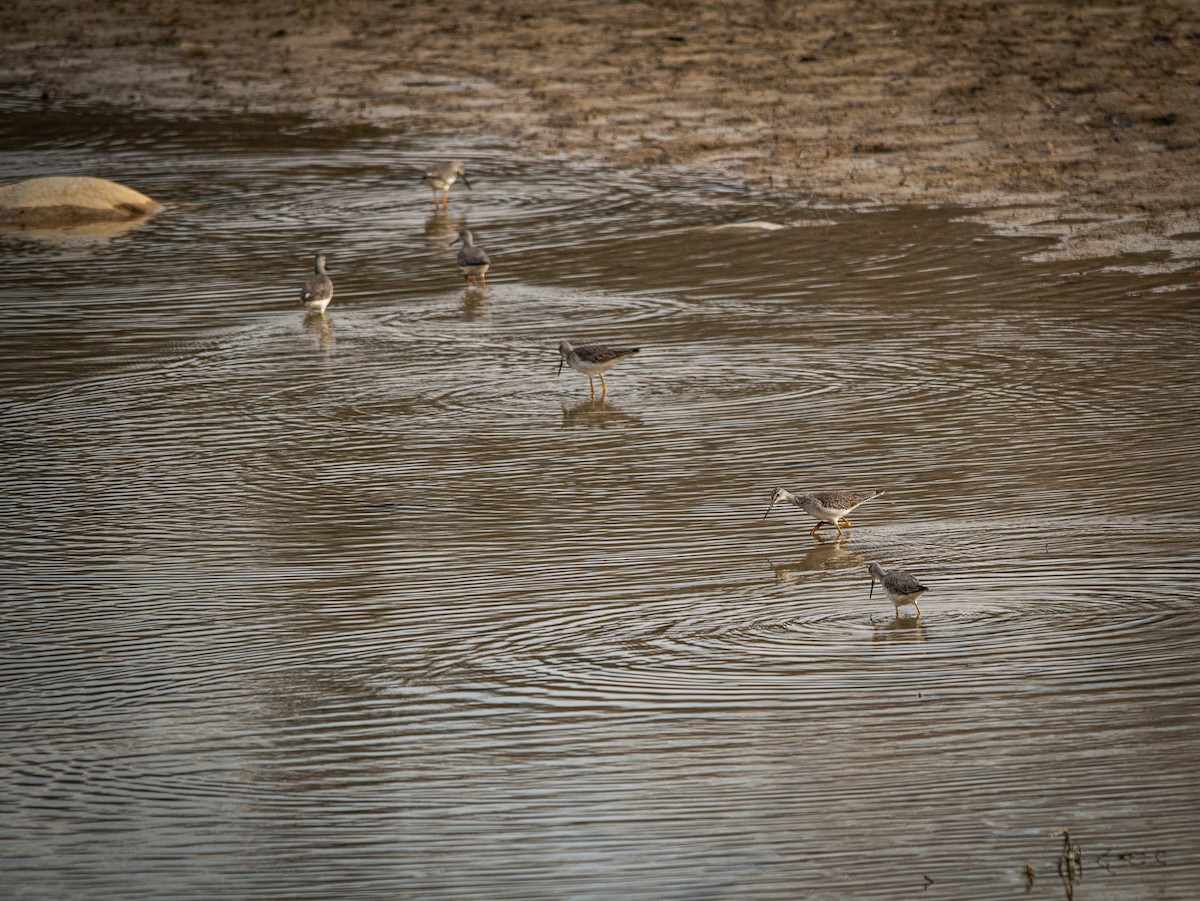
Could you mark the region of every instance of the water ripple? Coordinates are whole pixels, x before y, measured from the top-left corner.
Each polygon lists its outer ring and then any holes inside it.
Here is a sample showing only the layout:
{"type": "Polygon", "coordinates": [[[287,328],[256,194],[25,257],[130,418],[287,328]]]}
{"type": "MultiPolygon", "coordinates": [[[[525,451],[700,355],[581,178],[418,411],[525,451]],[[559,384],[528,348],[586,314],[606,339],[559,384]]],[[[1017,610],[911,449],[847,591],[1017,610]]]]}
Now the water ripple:
{"type": "Polygon", "coordinates": [[[938,211],[822,209],[654,171],[612,173],[572,159],[520,161],[508,149],[446,135],[420,139],[283,122],[117,121],[110,115],[33,113],[17,104],[0,130],[0,154],[16,177],[98,168],[168,201],[165,212],[131,233],[69,240],[4,235],[3,500],[5,684],[5,889],[92,898],[340,896],[527,898],[542,891],[549,860],[560,891],[585,897],[896,897],[921,889],[926,872],[947,897],[1006,898],[1021,892],[1018,860],[1055,879],[1051,830],[1067,824],[1089,845],[1158,853],[1167,866],[1106,876],[1117,894],[1186,897],[1194,883],[1194,756],[1200,489],[1195,488],[1195,304],[1171,279],[1019,262],[1025,250],[938,211]],[[811,540],[812,520],[793,508],[762,517],[774,486],[887,489],[856,512],[845,539],[811,540]],[[556,374],[560,340],[640,345],[594,399],[578,372],[556,374]],[[868,561],[912,569],[928,586],[919,620],[869,588],[868,561]],[[418,172],[449,152],[465,158],[475,190],[455,187],[450,213],[434,213],[418,172]],[[297,292],[316,249],[328,253],[337,291],[327,317],[302,317],[297,292]],[[489,291],[464,290],[448,242],[465,226],[493,256],[489,291]],[[1130,300],[1154,290],[1153,311],[1130,300]]]}

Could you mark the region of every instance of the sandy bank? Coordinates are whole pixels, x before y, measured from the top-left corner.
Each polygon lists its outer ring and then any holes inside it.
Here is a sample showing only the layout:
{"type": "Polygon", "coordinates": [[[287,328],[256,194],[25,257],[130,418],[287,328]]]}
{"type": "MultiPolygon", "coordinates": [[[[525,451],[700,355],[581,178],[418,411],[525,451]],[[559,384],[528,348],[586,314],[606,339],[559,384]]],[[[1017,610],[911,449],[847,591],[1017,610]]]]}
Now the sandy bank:
{"type": "Polygon", "coordinates": [[[467,2],[218,2],[10,0],[0,8],[0,83],[40,91],[49,99],[91,99],[152,109],[305,112],[333,121],[366,120],[402,131],[462,130],[511,142],[516,153],[561,152],[590,154],[615,165],[719,168],[773,192],[855,201],[968,205],[1011,230],[1060,237],[1059,255],[1093,257],[1131,251],[1158,253],[1153,265],[1177,268],[1200,266],[1200,225],[1195,188],[1200,166],[1200,29],[1191,0],[1082,4],[1068,0],[1004,3],[871,0],[829,0],[799,5],[776,3],[582,0],[573,4],[506,0],[467,2]]]}

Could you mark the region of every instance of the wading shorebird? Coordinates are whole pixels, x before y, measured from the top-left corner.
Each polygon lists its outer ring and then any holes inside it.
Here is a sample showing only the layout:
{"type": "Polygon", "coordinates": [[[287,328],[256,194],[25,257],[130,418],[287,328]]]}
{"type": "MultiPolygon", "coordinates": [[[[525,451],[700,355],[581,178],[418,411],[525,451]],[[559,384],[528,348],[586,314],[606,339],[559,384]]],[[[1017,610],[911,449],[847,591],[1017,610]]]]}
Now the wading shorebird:
{"type": "Polygon", "coordinates": [[[867,567],[871,580],[871,591],[869,596],[873,595],[873,589],[876,581],[880,582],[896,609],[896,617],[899,618],[899,608],[911,603],[916,609],[918,619],[922,615],[917,601],[921,594],[928,590],[926,586],[921,585],[910,572],[903,570],[893,570],[885,572],[876,562],[870,562],[867,567]]]}
{"type": "Polygon", "coordinates": [[[333,298],[333,283],[326,271],[326,258],[324,254],[316,253],[314,260],[314,268],[313,273],[309,275],[301,292],[300,299],[306,310],[322,314],[333,298]]]}
{"type": "Polygon", "coordinates": [[[441,206],[448,210],[448,193],[452,184],[460,177],[469,189],[473,190],[465,171],[464,163],[459,159],[427,168],[420,180],[431,188],[436,208],[441,206]],[[440,190],[441,194],[440,203],[438,194],[440,190]]]}
{"type": "Polygon", "coordinates": [[[783,488],[775,488],[769,506],[763,518],[765,520],[776,503],[790,502],[818,520],[810,533],[815,539],[819,530],[826,524],[834,524],[840,538],[843,532],[839,521],[851,525],[846,515],[863,503],[884,493],[883,491],[820,491],[801,494],[795,494],[783,488]]]}
{"type": "Polygon", "coordinates": [[[592,344],[576,346],[565,340],[559,344],[560,359],[559,376],[564,364],[588,376],[591,393],[594,398],[594,387],[593,376],[599,376],[602,386],[602,397],[606,396],[606,385],[603,374],[615,367],[618,363],[639,352],[641,348],[618,348],[592,344]]]}
{"type": "Polygon", "coordinates": [[[465,281],[470,284],[474,283],[486,288],[486,282],[485,275],[490,266],[490,259],[485,251],[474,244],[472,233],[465,229],[460,231],[457,238],[451,242],[451,246],[461,242],[463,246],[458,252],[456,259],[465,281]]]}

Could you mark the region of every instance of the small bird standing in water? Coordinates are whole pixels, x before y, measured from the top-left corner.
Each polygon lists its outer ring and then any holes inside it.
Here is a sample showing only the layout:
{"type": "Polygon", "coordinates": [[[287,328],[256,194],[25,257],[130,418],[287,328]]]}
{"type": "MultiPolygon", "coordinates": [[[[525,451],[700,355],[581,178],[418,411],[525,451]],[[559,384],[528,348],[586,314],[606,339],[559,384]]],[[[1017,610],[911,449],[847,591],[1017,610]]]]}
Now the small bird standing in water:
{"type": "Polygon", "coordinates": [[[851,525],[846,515],[863,503],[884,493],[883,491],[820,491],[801,494],[795,494],[783,488],[775,488],[769,506],[763,518],[765,520],[777,502],[790,502],[818,520],[810,533],[815,539],[819,530],[826,524],[833,524],[838,532],[838,537],[842,536],[841,522],[851,525]]]}
{"type": "Polygon", "coordinates": [[[432,189],[436,209],[441,206],[448,210],[448,193],[451,186],[460,177],[469,189],[473,189],[465,172],[464,163],[460,160],[455,160],[427,168],[420,180],[432,189]],[[438,194],[439,190],[441,194],[440,205],[438,194]]]}
{"type": "Polygon", "coordinates": [[[466,282],[478,284],[486,288],[485,274],[490,267],[490,259],[485,251],[474,244],[472,233],[464,228],[450,246],[461,242],[463,246],[458,252],[456,260],[466,282]],[[475,282],[477,276],[479,281],[475,282]]]}
{"type": "Polygon", "coordinates": [[[893,570],[885,572],[876,562],[869,562],[868,571],[871,578],[871,591],[869,596],[873,596],[873,589],[876,581],[880,582],[896,608],[896,617],[899,618],[899,608],[911,603],[916,609],[918,619],[922,615],[917,600],[921,594],[928,590],[926,586],[921,585],[910,572],[903,570],[893,570]]]}
{"type": "Polygon", "coordinates": [[[560,376],[564,364],[588,376],[591,394],[594,398],[594,387],[593,376],[599,376],[602,386],[602,399],[606,394],[607,389],[603,374],[615,367],[618,363],[639,352],[641,348],[617,348],[600,345],[582,345],[577,347],[564,340],[559,344],[560,362],[558,372],[560,376]]]}
{"type": "Polygon", "coordinates": [[[314,272],[309,275],[301,292],[300,299],[305,308],[310,311],[323,314],[333,297],[333,283],[326,271],[326,258],[324,254],[316,253],[314,260],[314,272]]]}

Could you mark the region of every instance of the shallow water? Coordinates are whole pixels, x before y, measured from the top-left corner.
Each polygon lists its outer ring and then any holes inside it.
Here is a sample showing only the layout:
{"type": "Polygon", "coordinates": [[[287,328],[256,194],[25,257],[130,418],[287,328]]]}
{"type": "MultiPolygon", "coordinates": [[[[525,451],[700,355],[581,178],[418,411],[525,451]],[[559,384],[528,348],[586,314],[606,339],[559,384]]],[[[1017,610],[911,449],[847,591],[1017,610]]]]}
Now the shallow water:
{"type": "Polygon", "coordinates": [[[160,217],[124,233],[0,236],[4,426],[0,550],[4,554],[1,885],[7,897],[897,898],[1024,897],[1024,864],[1037,874],[1031,897],[1064,897],[1055,868],[1062,826],[1083,844],[1081,899],[1186,898],[1200,891],[1197,761],[1200,683],[1197,288],[1192,275],[1136,277],[1094,265],[1029,264],[1038,241],[997,237],[945,210],[819,208],[668,173],[610,171],[570,160],[522,161],[493,146],[264,120],[130,120],[101,110],[52,113],[14,104],[0,126],[0,164],[10,180],[44,174],[105,174],[170,203],[160,217]],[[773,486],[887,489],[857,512],[845,539],[814,541],[799,510],[764,512],[773,486]],[[609,376],[608,400],[590,400],[584,376],[556,372],[561,338],[642,346],[609,376]],[[919,621],[868,590],[867,561],[912,569],[929,587],[919,621]],[[418,170],[455,147],[476,188],[454,187],[450,214],[434,214],[418,170]],[[488,291],[464,290],[446,244],[465,225],[494,259],[488,291]],[[337,294],[326,318],[304,319],[295,302],[313,251],[326,251],[337,294]],[[720,227],[761,220],[786,228],[720,227]]]}

